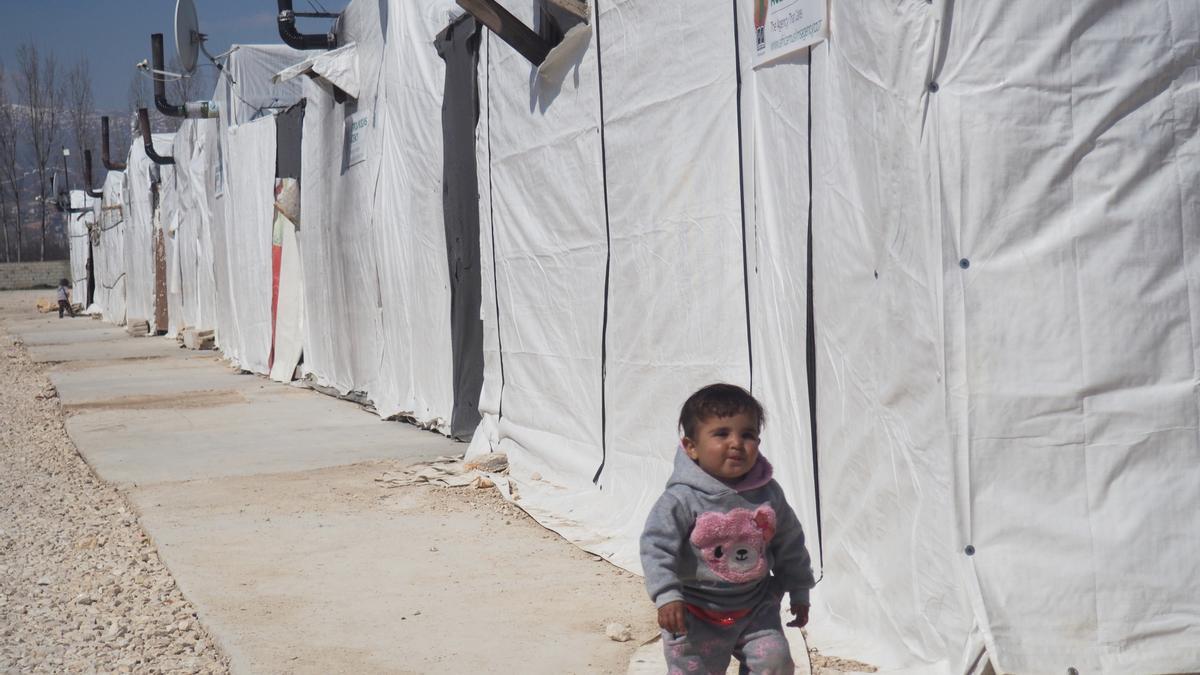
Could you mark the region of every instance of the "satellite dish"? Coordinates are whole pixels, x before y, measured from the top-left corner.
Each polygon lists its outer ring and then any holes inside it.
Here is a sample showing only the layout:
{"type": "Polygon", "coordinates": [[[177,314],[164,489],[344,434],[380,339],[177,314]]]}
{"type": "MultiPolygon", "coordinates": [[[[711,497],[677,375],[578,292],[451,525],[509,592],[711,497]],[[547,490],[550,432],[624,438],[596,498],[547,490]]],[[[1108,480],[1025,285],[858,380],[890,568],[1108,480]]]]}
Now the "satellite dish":
{"type": "Polygon", "coordinates": [[[177,53],[180,66],[185,73],[192,73],[195,69],[201,44],[205,36],[199,32],[197,13],[193,0],[177,0],[174,24],[177,53]]]}

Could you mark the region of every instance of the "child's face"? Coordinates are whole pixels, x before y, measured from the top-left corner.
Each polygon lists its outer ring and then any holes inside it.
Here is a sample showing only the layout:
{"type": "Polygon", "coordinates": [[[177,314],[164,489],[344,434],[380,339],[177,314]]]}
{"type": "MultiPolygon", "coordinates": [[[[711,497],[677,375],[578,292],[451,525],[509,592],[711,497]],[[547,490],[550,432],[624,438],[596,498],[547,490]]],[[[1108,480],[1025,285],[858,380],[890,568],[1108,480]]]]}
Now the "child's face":
{"type": "Polygon", "coordinates": [[[728,481],[740,478],[749,472],[757,461],[759,450],[759,421],[753,413],[739,413],[728,417],[713,417],[702,421],[698,424],[693,438],[684,437],[682,441],[685,452],[705,471],[716,478],[728,481]]]}

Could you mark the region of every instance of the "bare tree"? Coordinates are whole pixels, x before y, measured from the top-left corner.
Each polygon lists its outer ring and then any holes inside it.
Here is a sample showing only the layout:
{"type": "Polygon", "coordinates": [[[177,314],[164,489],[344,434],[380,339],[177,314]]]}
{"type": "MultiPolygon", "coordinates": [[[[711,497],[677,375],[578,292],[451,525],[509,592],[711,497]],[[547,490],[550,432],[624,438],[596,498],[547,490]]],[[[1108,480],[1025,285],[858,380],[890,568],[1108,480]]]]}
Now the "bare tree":
{"type": "Polygon", "coordinates": [[[157,77],[161,75],[154,74],[148,75],[140,71],[134,73],[130,81],[127,96],[130,109],[130,116],[129,120],[131,133],[129,143],[140,142],[138,135],[139,131],[136,126],[137,110],[141,108],[148,108],[151,112],[150,116],[152,132],[173,131],[177,127],[168,125],[164,116],[157,114],[153,103],[152,92],[153,82],[152,77],[157,77]]]}
{"type": "Polygon", "coordinates": [[[89,64],[86,59],[82,58],[68,71],[65,95],[70,122],[78,158],[82,158],[84,149],[93,149],[96,134],[95,125],[95,111],[89,64]]]}
{"type": "MultiPolygon", "coordinates": [[[[10,262],[9,220],[7,204],[8,200],[4,186],[0,183],[0,228],[3,232],[4,262],[10,262]]],[[[2,149],[6,138],[10,133],[4,124],[8,107],[7,94],[7,82],[3,65],[0,63],[0,149],[2,149]]],[[[0,177],[4,169],[0,167],[0,177]]]]}
{"type": "Polygon", "coordinates": [[[177,97],[179,103],[211,99],[215,85],[215,70],[204,63],[198,63],[192,74],[183,73],[176,54],[169,57],[168,70],[174,73],[179,73],[182,77],[169,81],[168,92],[177,97]]]}
{"type": "Polygon", "coordinates": [[[148,80],[141,72],[135,71],[131,77],[128,89],[127,98],[131,114],[135,114],[139,108],[146,107],[149,101],[148,88],[148,80]]]}
{"type": "Polygon", "coordinates": [[[16,259],[19,263],[22,259],[23,239],[23,223],[19,185],[22,175],[18,168],[18,118],[14,107],[9,98],[9,86],[3,64],[0,64],[0,206],[2,225],[4,230],[5,254],[6,261],[10,259],[8,251],[9,247],[8,232],[9,223],[8,210],[9,196],[13,206],[16,240],[16,259]]]}
{"type": "Polygon", "coordinates": [[[28,108],[29,133],[38,179],[38,191],[40,206],[41,236],[38,259],[45,260],[47,237],[47,204],[52,147],[56,139],[63,93],[58,80],[58,66],[53,54],[40,55],[36,45],[29,43],[18,47],[17,56],[20,68],[18,90],[28,108]]]}
{"type": "Polygon", "coordinates": [[[125,127],[130,129],[129,145],[137,140],[137,132],[135,128],[138,109],[152,106],[152,102],[150,90],[151,82],[141,71],[135,71],[131,77],[128,90],[129,117],[125,121],[125,127]]]}

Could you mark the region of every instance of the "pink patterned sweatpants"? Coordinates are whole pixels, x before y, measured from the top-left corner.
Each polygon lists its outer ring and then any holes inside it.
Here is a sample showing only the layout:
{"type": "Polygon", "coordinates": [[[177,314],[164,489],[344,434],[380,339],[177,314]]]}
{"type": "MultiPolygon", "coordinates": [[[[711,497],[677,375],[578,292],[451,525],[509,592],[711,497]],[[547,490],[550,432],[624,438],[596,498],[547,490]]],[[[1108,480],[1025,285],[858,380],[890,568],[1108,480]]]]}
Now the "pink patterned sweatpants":
{"type": "Polygon", "coordinates": [[[669,675],[724,675],[732,657],[739,659],[741,675],[793,675],[795,668],[780,617],[780,599],[772,594],[749,614],[726,627],[713,625],[689,613],[685,613],[688,631],[685,636],[675,636],[663,630],[663,643],[669,675]]]}

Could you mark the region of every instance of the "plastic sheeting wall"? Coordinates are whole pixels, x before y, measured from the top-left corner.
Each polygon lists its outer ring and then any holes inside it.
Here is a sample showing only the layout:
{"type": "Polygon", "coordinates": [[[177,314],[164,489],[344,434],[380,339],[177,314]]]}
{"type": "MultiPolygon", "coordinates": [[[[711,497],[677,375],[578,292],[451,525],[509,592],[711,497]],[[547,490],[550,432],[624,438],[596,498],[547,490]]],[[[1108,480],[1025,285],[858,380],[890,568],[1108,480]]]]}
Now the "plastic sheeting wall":
{"type": "Polygon", "coordinates": [[[94,271],[96,279],[96,303],[101,306],[103,320],[119,325],[124,323],[126,310],[126,273],[124,243],[126,205],[124,200],[125,172],[109,171],[106,175],[103,186],[103,197],[95,203],[100,234],[94,250],[94,271]]]}
{"type": "MultiPolygon", "coordinates": [[[[536,471],[579,494],[592,492],[591,479],[602,463],[602,354],[605,307],[607,248],[598,76],[594,38],[585,50],[569,59],[574,65],[562,86],[544,87],[532,77],[528,63],[489,32],[484,33],[481,58],[481,117],[478,142],[485,337],[485,380],[480,403],[483,420],[472,445],[472,453],[491,448],[509,452],[511,462],[528,473],[536,471]]],[[[557,509],[564,514],[574,508],[574,504],[557,509]]],[[[531,25],[532,15],[519,17],[531,25]]]]}
{"type": "Polygon", "coordinates": [[[364,89],[360,98],[337,104],[329,85],[305,78],[306,109],[303,129],[300,244],[305,286],[304,368],[320,384],[335,388],[341,393],[373,391],[382,366],[380,300],[375,246],[371,226],[381,148],[377,138],[379,121],[375,107],[382,57],[384,25],[377,12],[388,4],[360,2],[350,4],[341,17],[343,41],[358,43],[359,77],[364,89]],[[365,143],[366,160],[350,166],[347,154],[345,119],[359,110],[360,101],[365,104],[362,112],[372,117],[366,133],[375,138],[365,143]]]}
{"type": "Polygon", "coordinates": [[[229,77],[221,77],[213,97],[220,104],[222,128],[226,128],[256,120],[277,110],[283,110],[300,100],[303,94],[302,82],[298,80],[275,82],[274,77],[276,73],[304,60],[313,52],[297,50],[287,45],[236,45],[231,48],[226,66],[229,77]]]}
{"type": "Polygon", "coordinates": [[[281,45],[238,45],[231,51],[227,67],[232,79],[222,77],[213,96],[221,106],[221,117],[217,124],[202,123],[195,126],[192,180],[199,184],[201,168],[205,171],[208,244],[211,248],[214,296],[213,307],[217,343],[227,357],[244,369],[266,374],[271,347],[271,228],[275,167],[274,113],[295,104],[301,97],[300,81],[272,83],[273,74],[304,59],[306,53],[281,45]]]}
{"type": "Polygon", "coordinates": [[[230,320],[224,332],[221,347],[226,356],[243,369],[262,374],[269,373],[268,361],[271,348],[271,252],[274,182],[275,118],[270,116],[228,129],[224,206],[224,251],[228,283],[230,320]]]}
{"type": "Polygon", "coordinates": [[[1197,569],[1197,496],[1187,476],[1199,455],[1196,390],[1197,322],[1197,151],[1200,8],[1194,2],[1088,2],[1063,5],[1025,2],[996,6],[912,7],[900,16],[859,2],[834,7],[835,38],[817,63],[818,127],[826,132],[818,154],[828,171],[815,190],[825,286],[817,307],[823,347],[838,358],[817,371],[838,421],[824,424],[832,495],[868,488],[827,511],[855,516],[826,534],[847,556],[835,566],[827,557],[827,596],[835,606],[864,593],[869,578],[939,611],[906,612],[883,599],[862,613],[862,636],[879,627],[926,660],[961,649],[972,622],[998,669],[1013,672],[1164,672],[1200,668],[1194,585],[1197,569]],[[860,466],[888,465],[891,475],[865,486],[860,466]],[[897,570],[881,556],[904,550],[910,563],[897,570]],[[867,277],[868,259],[888,284],[867,277]]]}
{"type": "MultiPolygon", "coordinates": [[[[191,299],[185,297],[188,291],[195,293],[184,267],[194,267],[195,252],[192,239],[178,236],[182,215],[180,201],[182,197],[178,181],[179,167],[173,164],[169,179],[159,185],[159,204],[158,225],[161,229],[164,250],[166,300],[168,307],[166,336],[174,339],[186,326],[185,307],[191,299]]],[[[172,148],[171,153],[173,158],[176,151],[172,148]]]]}
{"type": "MultiPolygon", "coordinates": [[[[173,168],[169,165],[157,166],[146,156],[143,144],[136,142],[132,144],[125,174],[127,182],[124,192],[127,207],[124,242],[124,254],[126,277],[126,305],[128,318],[146,320],[154,324],[155,278],[154,245],[154,229],[159,226],[155,221],[153,198],[151,192],[151,170],[163,181],[170,181],[173,168]]],[[[157,152],[169,155],[172,142],[172,134],[152,134],[152,141],[157,152]]]]}
{"type": "Polygon", "coordinates": [[[305,368],[317,383],[368,398],[382,417],[399,415],[448,433],[453,403],[448,277],[442,207],[440,115],[444,68],[433,46],[434,37],[446,24],[454,3],[439,1],[418,3],[353,2],[341,16],[341,43],[356,43],[360,96],[338,104],[328,83],[308,79],[305,84],[306,108],[303,133],[301,250],[305,288],[305,368]],[[363,162],[349,163],[345,121],[355,114],[366,120],[363,162]]]}
{"type": "Polygon", "coordinates": [[[95,223],[94,200],[81,190],[72,190],[69,197],[71,209],[82,209],[77,213],[65,213],[69,260],[70,264],[72,289],[72,302],[87,305],[88,263],[90,252],[90,228],[95,223]]]}
{"type": "Polygon", "coordinates": [[[1197,495],[1190,486],[1197,458],[1197,198],[1198,6],[1175,2],[980,5],[833,3],[833,40],[816,49],[810,85],[807,53],[749,71],[751,7],[724,3],[692,4],[684,16],[666,2],[596,2],[595,36],[559,81],[547,80],[493,36],[485,36],[483,116],[479,147],[487,375],[481,407],[485,417],[471,451],[507,450],[526,507],[548,525],[622,564],[634,566],[641,519],[666,478],[678,405],[694,386],[715,379],[751,384],[769,412],[764,448],[801,513],[814,555],[825,555],[810,634],[819,646],[895,670],[965,672],[984,654],[1003,672],[1163,672],[1200,668],[1196,627],[1197,495]],[[809,428],[805,334],[810,179],[812,199],[819,472],[813,465],[809,428]],[[823,549],[816,545],[816,490],[819,484],[823,549]],[[660,49],[664,27],[682,38],[660,49]]]}
{"type": "MultiPolygon", "coordinates": [[[[423,0],[419,2],[389,2],[386,40],[381,71],[384,104],[378,111],[381,121],[379,150],[384,160],[379,168],[379,195],[373,215],[382,312],[382,350],[385,375],[379,383],[380,396],[372,396],[381,415],[402,414],[425,426],[449,434],[454,404],[454,386],[452,362],[451,299],[443,207],[443,139],[440,122],[446,69],[434,45],[436,37],[457,10],[450,0],[423,0]]],[[[360,76],[366,73],[360,53],[360,76]]]]}
{"type": "MultiPolygon", "coordinates": [[[[481,407],[485,417],[471,451],[506,450],[520,480],[537,471],[546,480],[522,484],[522,504],[550,526],[623,566],[638,570],[636,543],[644,516],[668,476],[678,438],[674,427],[680,402],[698,386],[719,380],[750,386],[751,361],[739,165],[738,63],[731,4],[707,3],[682,15],[667,3],[625,2],[619,7],[599,4],[591,36],[553,55],[552,73],[534,78],[526,61],[493,36],[486,36],[484,116],[479,157],[485,256],[494,267],[484,274],[487,375],[481,407]],[[662,59],[659,25],[690,36],[662,59]]],[[[802,449],[766,446],[770,457],[802,449]]],[[[534,26],[538,18],[528,13],[520,18],[534,26]]]]}
{"type": "Polygon", "coordinates": [[[206,329],[215,327],[216,286],[212,260],[211,219],[207,196],[212,170],[213,159],[206,127],[216,128],[216,120],[183,120],[174,137],[173,156],[175,160],[172,185],[163,189],[164,228],[167,234],[168,254],[168,289],[171,306],[170,325],[172,334],[186,328],[206,329]]]}

